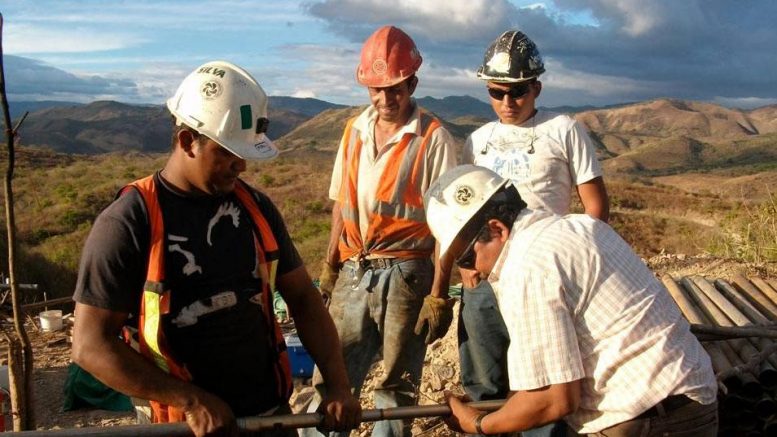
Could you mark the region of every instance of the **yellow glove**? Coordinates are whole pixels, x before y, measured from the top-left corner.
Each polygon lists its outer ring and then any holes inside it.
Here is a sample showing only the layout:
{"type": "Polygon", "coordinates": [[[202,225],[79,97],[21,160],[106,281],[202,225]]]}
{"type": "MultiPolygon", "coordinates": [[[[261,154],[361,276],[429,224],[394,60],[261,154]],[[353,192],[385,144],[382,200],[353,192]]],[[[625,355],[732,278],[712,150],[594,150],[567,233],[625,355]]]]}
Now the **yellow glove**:
{"type": "Polygon", "coordinates": [[[452,322],[454,299],[444,299],[428,295],[424,298],[424,302],[418,317],[414,332],[417,335],[426,335],[425,341],[428,345],[445,336],[452,322]]]}
{"type": "Polygon", "coordinates": [[[339,275],[339,269],[331,265],[324,259],[321,266],[321,272],[319,278],[319,288],[326,306],[328,306],[332,296],[332,292],[339,275]]]}

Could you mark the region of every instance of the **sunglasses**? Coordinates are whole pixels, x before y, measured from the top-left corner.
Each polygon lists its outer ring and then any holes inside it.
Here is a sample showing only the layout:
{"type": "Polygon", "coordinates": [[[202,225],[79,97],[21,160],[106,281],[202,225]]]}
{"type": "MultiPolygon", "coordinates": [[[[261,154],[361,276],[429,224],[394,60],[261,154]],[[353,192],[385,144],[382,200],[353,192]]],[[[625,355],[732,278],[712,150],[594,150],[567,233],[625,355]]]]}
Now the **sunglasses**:
{"type": "Polygon", "coordinates": [[[533,81],[520,84],[514,85],[506,90],[504,89],[487,87],[488,92],[491,98],[498,100],[503,100],[505,95],[509,95],[510,99],[517,99],[521,98],[527,94],[533,81]]]}
{"type": "Polygon", "coordinates": [[[484,225],[476,234],[460,255],[455,259],[455,263],[458,267],[466,269],[474,269],[475,265],[476,255],[474,248],[476,242],[486,242],[490,241],[490,231],[487,225],[484,225]]]}

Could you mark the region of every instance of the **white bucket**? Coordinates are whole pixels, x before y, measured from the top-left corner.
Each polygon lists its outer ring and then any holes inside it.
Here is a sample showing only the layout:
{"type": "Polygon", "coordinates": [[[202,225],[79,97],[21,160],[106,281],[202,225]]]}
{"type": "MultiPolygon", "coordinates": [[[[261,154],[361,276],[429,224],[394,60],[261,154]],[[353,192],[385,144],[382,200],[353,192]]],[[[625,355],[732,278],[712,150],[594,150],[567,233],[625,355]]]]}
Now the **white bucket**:
{"type": "Polygon", "coordinates": [[[63,325],[63,315],[61,310],[47,310],[39,313],[40,324],[43,331],[57,331],[62,329],[63,325]]]}

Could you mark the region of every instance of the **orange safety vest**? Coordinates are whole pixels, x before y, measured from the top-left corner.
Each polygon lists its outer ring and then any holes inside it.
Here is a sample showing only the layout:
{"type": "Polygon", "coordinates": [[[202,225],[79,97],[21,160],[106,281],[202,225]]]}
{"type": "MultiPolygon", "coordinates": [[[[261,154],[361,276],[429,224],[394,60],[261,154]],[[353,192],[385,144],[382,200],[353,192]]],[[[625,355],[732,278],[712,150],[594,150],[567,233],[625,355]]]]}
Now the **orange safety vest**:
{"type": "MultiPolygon", "coordinates": [[[[144,200],[150,225],[150,243],[146,282],[142,293],[138,332],[139,338],[139,352],[164,371],[182,380],[189,381],[192,377],[187,368],[172,360],[162,327],[162,316],[168,314],[170,310],[171,290],[167,289],[164,280],[164,249],[165,245],[163,216],[158,197],[157,187],[153,175],[133,182],[123,188],[122,194],[133,188],[138,190],[144,200]]],[[[255,198],[241,180],[235,186],[235,193],[239,201],[248,212],[254,224],[254,245],[259,262],[257,268],[262,283],[263,307],[267,319],[275,335],[269,340],[276,356],[274,368],[278,393],[281,398],[289,399],[293,389],[289,360],[281,330],[274,316],[272,298],[279,255],[277,242],[268,223],[260,211],[255,198]]],[[[153,422],[158,423],[186,421],[182,410],[154,401],[150,401],[153,412],[153,422]]]]}
{"type": "Polygon", "coordinates": [[[343,167],[339,197],[344,225],[339,244],[341,262],[355,257],[371,254],[402,258],[419,258],[431,256],[434,248],[433,236],[426,222],[423,202],[422,179],[427,145],[433,133],[441,125],[437,119],[421,111],[420,120],[422,136],[411,133],[405,133],[399,143],[394,146],[377,188],[376,205],[369,215],[369,225],[364,242],[361,236],[357,195],[358,175],[362,144],[358,129],[351,129],[355,118],[348,121],[341,141],[343,145],[343,167]]]}

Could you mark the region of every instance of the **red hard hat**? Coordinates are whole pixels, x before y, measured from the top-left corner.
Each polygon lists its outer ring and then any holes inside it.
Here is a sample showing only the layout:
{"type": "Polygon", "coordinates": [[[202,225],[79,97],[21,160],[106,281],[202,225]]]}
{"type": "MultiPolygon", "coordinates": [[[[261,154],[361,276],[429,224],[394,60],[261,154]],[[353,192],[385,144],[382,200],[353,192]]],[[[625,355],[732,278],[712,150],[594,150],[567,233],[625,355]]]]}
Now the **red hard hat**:
{"type": "Polygon", "coordinates": [[[364,86],[373,87],[389,87],[401,82],[415,73],[419,68],[422,62],[422,58],[413,41],[407,34],[400,29],[393,26],[384,26],[373,33],[364,43],[361,53],[361,61],[356,70],[357,81],[364,86]]]}

